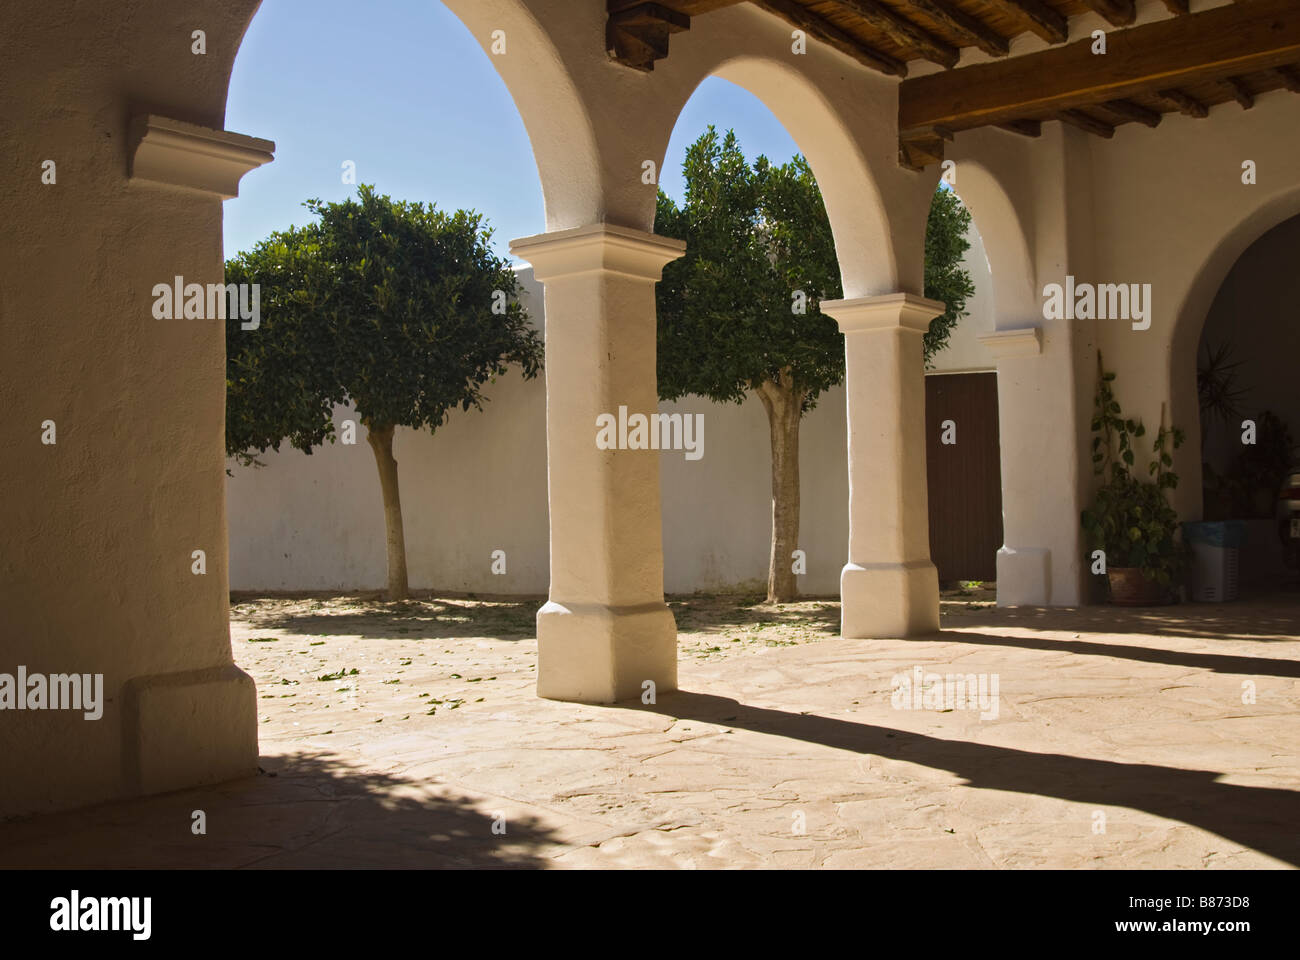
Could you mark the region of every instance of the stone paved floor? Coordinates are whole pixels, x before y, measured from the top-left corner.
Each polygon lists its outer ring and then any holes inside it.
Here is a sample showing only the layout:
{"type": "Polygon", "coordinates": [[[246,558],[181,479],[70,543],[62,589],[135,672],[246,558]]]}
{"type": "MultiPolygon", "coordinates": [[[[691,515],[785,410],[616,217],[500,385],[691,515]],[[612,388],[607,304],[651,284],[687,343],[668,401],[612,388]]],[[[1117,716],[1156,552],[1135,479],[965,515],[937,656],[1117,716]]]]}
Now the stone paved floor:
{"type": "Polygon", "coordinates": [[[0,825],[0,865],[97,866],[348,867],[374,866],[709,867],[1292,867],[1300,865],[1300,591],[1250,601],[1138,611],[995,609],[981,593],[946,599],[942,634],[916,640],[860,641],[837,638],[838,603],[810,601],[777,612],[742,598],[685,598],[673,603],[681,631],[680,693],[659,696],[657,705],[584,706],[538,700],[532,694],[537,648],[531,632],[536,601],[421,600],[398,607],[357,598],[260,599],[235,605],[231,627],[236,661],[257,680],[263,774],[250,780],[0,825]],[[894,707],[894,677],[924,673],[997,676],[998,717],[960,703],[894,707]],[[192,809],[206,810],[209,833],[197,838],[188,829],[192,809]]]}

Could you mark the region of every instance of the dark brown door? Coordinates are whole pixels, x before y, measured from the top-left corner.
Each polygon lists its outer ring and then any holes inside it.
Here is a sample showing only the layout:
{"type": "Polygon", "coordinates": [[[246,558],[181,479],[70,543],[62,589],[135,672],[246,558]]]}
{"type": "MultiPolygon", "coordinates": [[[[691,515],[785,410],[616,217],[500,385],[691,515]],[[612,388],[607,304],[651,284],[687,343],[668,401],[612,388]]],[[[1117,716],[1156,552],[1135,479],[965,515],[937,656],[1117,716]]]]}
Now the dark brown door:
{"type": "Polygon", "coordinates": [[[984,373],[931,375],[926,377],[926,432],[929,516],[931,555],[941,581],[966,580],[993,581],[996,577],[996,553],[1003,543],[997,387],[996,373],[984,373]]]}

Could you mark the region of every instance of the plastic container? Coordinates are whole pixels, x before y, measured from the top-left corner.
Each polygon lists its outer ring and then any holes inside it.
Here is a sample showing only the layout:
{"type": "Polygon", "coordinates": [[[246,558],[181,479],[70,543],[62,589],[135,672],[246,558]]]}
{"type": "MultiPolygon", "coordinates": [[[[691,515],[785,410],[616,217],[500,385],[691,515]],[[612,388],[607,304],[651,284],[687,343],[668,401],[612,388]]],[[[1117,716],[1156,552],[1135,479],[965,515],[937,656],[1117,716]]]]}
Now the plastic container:
{"type": "Polygon", "coordinates": [[[1246,541],[1246,525],[1238,521],[1184,523],[1184,537],[1192,549],[1192,562],[1190,574],[1190,592],[1193,600],[1203,602],[1225,602],[1237,599],[1239,592],[1239,560],[1240,548],[1246,541]]]}

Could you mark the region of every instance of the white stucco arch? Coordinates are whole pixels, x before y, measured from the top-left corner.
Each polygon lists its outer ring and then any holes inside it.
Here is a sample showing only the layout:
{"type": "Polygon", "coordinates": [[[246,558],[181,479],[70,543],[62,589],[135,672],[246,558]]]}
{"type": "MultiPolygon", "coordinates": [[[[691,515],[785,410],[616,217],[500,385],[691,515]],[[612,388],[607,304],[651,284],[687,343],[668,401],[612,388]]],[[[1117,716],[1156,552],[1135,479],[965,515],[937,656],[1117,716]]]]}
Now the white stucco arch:
{"type": "Polygon", "coordinates": [[[531,144],[542,187],[548,232],[580,226],[599,218],[592,199],[600,193],[601,177],[592,118],[557,48],[531,8],[521,0],[441,0],[471,32],[503,80],[521,116],[531,144]],[[493,53],[494,35],[500,30],[506,53],[493,53]]]}
{"type": "Polygon", "coordinates": [[[708,76],[716,76],[744,88],[762,102],[780,122],[808,160],[821,190],[834,238],[846,298],[889,292],[897,288],[898,265],[889,220],[876,180],[859,146],[835,109],[805,75],[788,62],[765,57],[733,56],[718,63],[708,76]],[[872,251],[870,256],[854,255],[855,251],[872,251]]]}
{"type": "Polygon", "coordinates": [[[974,224],[983,242],[991,273],[994,305],[994,328],[1000,330],[1020,327],[1037,312],[1039,301],[1035,288],[1036,273],[1030,252],[1033,246],[1032,219],[1025,217],[1010,196],[996,173],[977,160],[962,160],[958,166],[954,191],[971,212],[974,224]]]}
{"type": "MultiPolygon", "coordinates": [[[[1186,426],[1199,424],[1199,405],[1196,380],[1197,351],[1206,318],[1217,294],[1235,264],[1252,244],[1275,227],[1300,214],[1300,186],[1292,185],[1287,189],[1262,195],[1221,238],[1192,269],[1193,279],[1178,307],[1168,355],[1170,394],[1171,422],[1186,426]]],[[[1184,519],[1200,518],[1202,508],[1201,436],[1199,426],[1186,429],[1187,440],[1179,456],[1188,467],[1182,470],[1183,481],[1174,493],[1175,503],[1184,519]]]]}

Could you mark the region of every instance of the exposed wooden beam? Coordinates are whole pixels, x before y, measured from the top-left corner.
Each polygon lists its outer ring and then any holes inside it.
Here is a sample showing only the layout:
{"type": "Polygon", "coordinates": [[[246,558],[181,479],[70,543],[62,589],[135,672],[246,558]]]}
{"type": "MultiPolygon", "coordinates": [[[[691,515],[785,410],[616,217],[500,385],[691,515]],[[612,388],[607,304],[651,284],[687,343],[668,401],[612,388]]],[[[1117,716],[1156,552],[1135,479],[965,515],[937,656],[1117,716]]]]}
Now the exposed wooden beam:
{"type": "Polygon", "coordinates": [[[889,75],[903,77],[907,75],[906,63],[868,46],[822,17],[792,0],[751,0],[756,6],[778,17],[867,66],[889,75]]]}
{"type": "Polygon", "coordinates": [[[642,71],[653,71],[655,61],[668,57],[670,35],[690,28],[690,17],[656,2],[643,2],[631,5],[621,0],[611,0],[607,6],[606,47],[608,56],[617,63],[642,71]]]}
{"type": "Polygon", "coordinates": [[[1125,26],[1133,23],[1136,18],[1136,12],[1134,0],[1085,0],[1088,6],[1103,17],[1114,26],[1125,26]]]}
{"type": "MultiPolygon", "coordinates": [[[[708,13],[727,7],[739,5],[747,0],[656,0],[659,4],[681,14],[691,17],[708,13]]],[[[638,6],[648,0],[607,0],[607,12],[612,13],[638,6]]]]}
{"type": "Polygon", "coordinates": [[[1116,100],[1106,101],[1101,105],[1110,112],[1127,120],[1137,122],[1153,128],[1158,126],[1162,119],[1162,114],[1128,100],[1116,100]]]}
{"type": "Polygon", "coordinates": [[[944,138],[936,135],[925,137],[914,137],[910,139],[900,139],[899,150],[899,162],[901,166],[914,171],[920,171],[930,164],[942,162],[944,155],[944,138]]]}
{"type": "Polygon", "coordinates": [[[1176,89],[1158,90],[1157,96],[1175,105],[1181,113],[1194,118],[1204,118],[1208,116],[1208,107],[1204,104],[1181,91],[1176,89]]]}
{"type": "Polygon", "coordinates": [[[1250,110],[1255,104],[1254,97],[1241,78],[1234,76],[1226,78],[1223,82],[1232,94],[1234,98],[1244,110],[1250,110]]]}
{"type": "Polygon", "coordinates": [[[1294,93],[1300,93],[1300,71],[1293,67],[1279,67],[1276,71],[1286,89],[1294,93]]]}
{"type": "Polygon", "coordinates": [[[1037,0],[986,0],[988,5],[1002,10],[1018,17],[1036,34],[1048,42],[1054,44],[1064,43],[1068,38],[1068,24],[1065,17],[1052,8],[1037,0]]]}
{"type": "Polygon", "coordinates": [[[997,124],[999,128],[1024,136],[1034,138],[1041,136],[1041,121],[1035,120],[1014,120],[1003,123],[997,124]]]}
{"type": "Polygon", "coordinates": [[[1056,118],[1063,122],[1095,135],[1108,139],[1114,136],[1114,126],[1106,123],[1078,110],[1071,109],[1062,111],[1057,114],[1056,118]]]}
{"type": "Polygon", "coordinates": [[[961,54],[958,49],[931,34],[875,0],[832,0],[837,6],[860,17],[877,29],[897,45],[914,51],[925,59],[951,69],[958,61],[961,54]]]}
{"type": "Polygon", "coordinates": [[[1189,13],[1189,0],[1163,0],[1165,5],[1171,13],[1178,15],[1189,13]]]}
{"type": "Polygon", "coordinates": [[[992,57],[1006,57],[1009,53],[1009,41],[978,19],[953,6],[946,0],[911,0],[911,6],[928,16],[956,36],[974,45],[992,57]]]}
{"type": "Polygon", "coordinates": [[[955,135],[947,129],[936,127],[901,130],[899,141],[899,164],[911,170],[922,170],[928,164],[943,161],[945,141],[951,141],[955,135]]]}
{"type": "Polygon", "coordinates": [[[1111,100],[1125,99],[1295,64],[1300,58],[1300,4],[1293,0],[1254,0],[1111,32],[1106,56],[1093,56],[1089,37],[1057,49],[910,79],[899,85],[899,128],[939,126],[958,131],[1030,116],[1043,116],[1111,100]]]}

